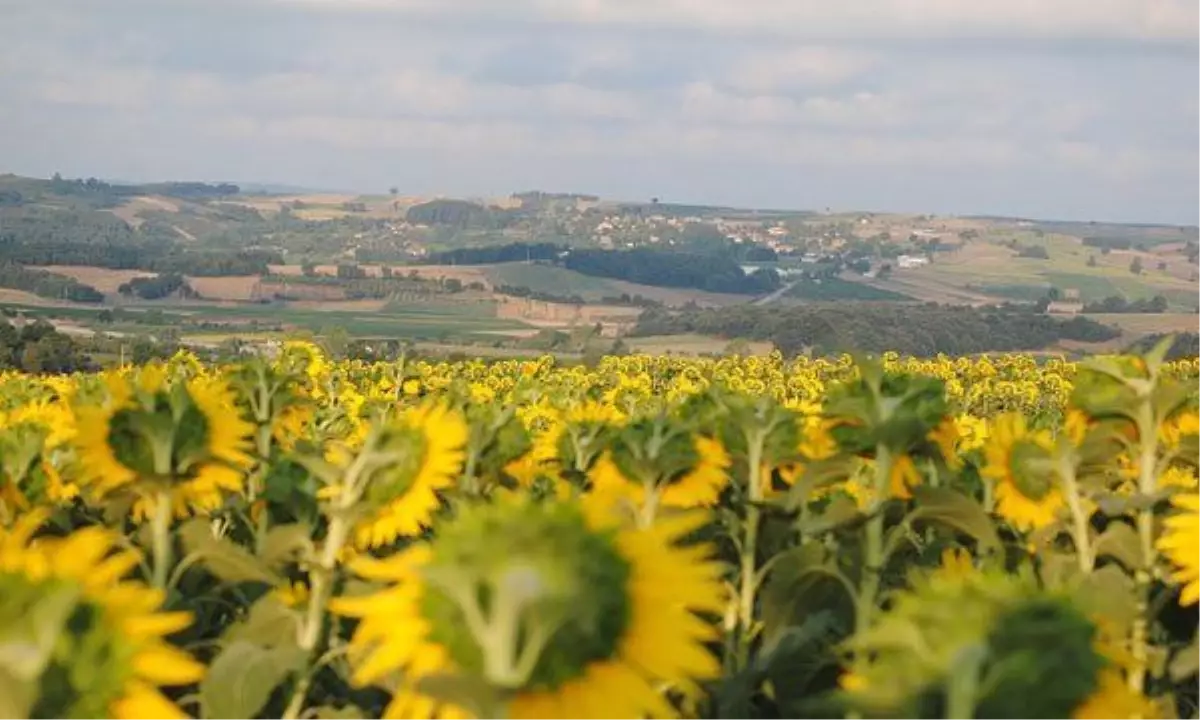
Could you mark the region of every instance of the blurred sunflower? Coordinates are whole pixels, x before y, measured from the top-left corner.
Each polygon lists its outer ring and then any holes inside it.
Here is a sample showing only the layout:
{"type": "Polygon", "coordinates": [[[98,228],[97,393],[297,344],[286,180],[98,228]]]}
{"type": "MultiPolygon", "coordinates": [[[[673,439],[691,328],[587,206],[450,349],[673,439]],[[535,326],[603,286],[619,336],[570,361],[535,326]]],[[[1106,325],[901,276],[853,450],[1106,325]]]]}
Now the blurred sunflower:
{"type": "Polygon", "coordinates": [[[440,502],[438,491],[453,485],[465,461],[468,426],[461,413],[443,404],[428,403],[407,411],[394,420],[381,439],[381,450],[396,456],[395,460],[379,469],[368,484],[364,496],[365,514],[357,520],[354,531],[355,543],[361,549],[384,546],[393,542],[399,537],[419,534],[429,523],[440,502]]]}
{"type": "MultiPolygon", "coordinates": [[[[728,482],[727,470],[730,465],[730,458],[720,440],[702,435],[696,435],[692,442],[694,458],[690,468],[673,478],[657,478],[654,484],[657,505],[665,507],[690,508],[714,506],[728,482]]],[[[599,506],[628,501],[639,508],[648,502],[646,484],[635,480],[622,471],[611,452],[605,452],[596,462],[588,476],[592,483],[591,500],[599,506]]]]}
{"type": "Polygon", "coordinates": [[[592,522],[576,504],[531,502],[514,497],[503,502],[464,508],[430,544],[417,545],[383,560],[360,558],[352,566],[363,577],[389,584],[376,595],[337,598],[330,606],[338,614],[361,618],[350,645],[355,684],[370,684],[398,674],[403,678],[384,714],[388,717],[460,717],[471,711],[485,717],[661,717],[675,714],[663,694],[665,688],[693,691],[696,681],[719,675],[719,664],[703,645],[719,636],[715,628],[692,613],[719,613],[725,605],[721,566],[709,558],[713,549],[705,545],[679,546],[678,542],[708,520],[704,514],[677,515],[642,530],[592,522]],[[443,674],[464,674],[487,684],[497,695],[491,706],[467,709],[427,694],[424,679],[443,674]]]}
{"type": "Polygon", "coordinates": [[[1177,567],[1171,579],[1182,585],[1180,605],[1187,606],[1200,602],[1200,496],[1195,493],[1176,494],[1172,499],[1172,504],[1180,511],[1167,518],[1164,522],[1164,532],[1158,541],[1157,548],[1177,567]]]}
{"type": "Polygon", "coordinates": [[[915,576],[911,589],[897,593],[892,606],[869,628],[854,635],[849,646],[866,659],[839,680],[844,698],[852,705],[877,717],[945,718],[952,688],[967,680],[975,689],[966,717],[1151,717],[1151,703],[1122,681],[1125,658],[1098,622],[1083,612],[1069,596],[1047,592],[1025,578],[989,571],[964,571],[954,559],[949,566],[915,576]],[[1046,674],[1059,671],[1054,683],[1045,682],[1046,674]]]}
{"type": "Polygon", "coordinates": [[[20,653],[21,662],[7,664],[6,701],[27,704],[25,717],[183,718],[188,716],[159,692],[158,687],[196,683],[204,674],[204,666],[167,642],[164,637],[190,626],[190,613],[157,613],[164,599],[163,592],[123,578],[141,560],[137,551],[115,551],[119,536],[99,527],[84,528],[62,538],[30,539],[47,515],[35,512],[25,515],[10,531],[0,530],[0,633],[10,651],[20,653]]]}
{"type": "Polygon", "coordinates": [[[106,379],[107,397],[101,402],[79,404],[74,411],[79,430],[75,437],[82,480],[98,498],[119,489],[132,488],[142,500],[134,514],[145,514],[156,491],[168,491],[177,514],[185,514],[190,510],[210,510],[219,505],[225,493],[241,491],[245,471],[253,461],[248,453],[253,426],[242,418],[226,383],[218,377],[199,377],[171,387],[158,373],[145,373],[134,383],[116,375],[106,379]]]}
{"type": "Polygon", "coordinates": [[[1015,527],[1022,530],[1037,529],[1053,523],[1065,502],[1054,471],[1047,465],[1054,448],[1053,441],[1048,431],[1034,431],[1028,428],[1025,418],[1017,414],[1005,414],[995,419],[985,451],[986,463],[980,474],[995,482],[996,511],[1015,527]]]}

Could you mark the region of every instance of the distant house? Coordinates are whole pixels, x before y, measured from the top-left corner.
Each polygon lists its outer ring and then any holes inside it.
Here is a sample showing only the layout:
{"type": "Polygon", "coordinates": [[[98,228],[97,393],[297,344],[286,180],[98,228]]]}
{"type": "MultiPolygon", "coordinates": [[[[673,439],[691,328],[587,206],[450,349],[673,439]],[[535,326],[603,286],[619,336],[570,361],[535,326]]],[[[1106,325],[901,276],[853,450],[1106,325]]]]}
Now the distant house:
{"type": "Polygon", "coordinates": [[[900,255],[897,259],[897,266],[902,269],[909,269],[923,266],[929,264],[929,259],[923,256],[905,255],[900,255]]]}
{"type": "Polygon", "coordinates": [[[1083,304],[1076,299],[1074,300],[1066,300],[1050,302],[1047,307],[1046,312],[1050,314],[1073,315],[1079,314],[1082,310],[1083,304]]]}

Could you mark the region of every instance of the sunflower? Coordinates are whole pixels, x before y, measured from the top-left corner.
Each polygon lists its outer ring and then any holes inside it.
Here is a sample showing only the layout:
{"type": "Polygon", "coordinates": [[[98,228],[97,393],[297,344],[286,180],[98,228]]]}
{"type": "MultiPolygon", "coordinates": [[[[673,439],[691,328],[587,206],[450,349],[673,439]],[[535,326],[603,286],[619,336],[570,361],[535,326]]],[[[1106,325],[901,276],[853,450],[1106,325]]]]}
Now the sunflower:
{"type": "Polygon", "coordinates": [[[1015,527],[1022,530],[1038,529],[1056,521],[1059,512],[1066,504],[1055,473],[1044,466],[1053,451],[1053,441],[1048,431],[1034,431],[1029,429],[1023,416],[1015,414],[1006,414],[995,419],[989,442],[985,449],[986,463],[981,474],[995,483],[996,511],[1015,527]]]}
{"type": "Polygon", "coordinates": [[[359,686],[401,676],[384,717],[462,717],[469,712],[483,716],[530,717],[660,717],[674,714],[661,692],[667,688],[694,692],[696,681],[719,675],[719,664],[703,645],[719,637],[716,629],[693,613],[719,613],[725,605],[721,565],[709,559],[713,548],[703,545],[679,546],[678,541],[709,520],[703,512],[677,515],[644,529],[592,521],[576,503],[534,503],[515,496],[499,503],[464,507],[430,544],[418,544],[383,560],[360,558],[351,566],[360,576],[387,584],[378,594],[335,599],[330,607],[338,614],[362,618],[350,642],[353,682],[359,686]],[[469,710],[428,694],[427,678],[451,674],[468,675],[496,692],[496,703],[469,710]],[[489,598],[487,610],[479,606],[482,597],[489,598]]]}
{"type": "Polygon", "coordinates": [[[889,474],[889,489],[892,496],[901,499],[912,499],[911,489],[921,484],[923,477],[917,468],[911,456],[907,454],[901,454],[893,458],[889,474]]]}
{"type": "Polygon", "coordinates": [[[19,706],[22,698],[27,700],[24,717],[182,718],[188,716],[158,691],[159,686],[180,686],[199,681],[205,667],[168,643],[164,637],[190,626],[191,614],[156,612],[164,600],[163,592],[123,578],[141,560],[137,551],[114,551],[120,537],[100,527],[87,527],[62,538],[30,539],[47,515],[36,511],[25,516],[9,531],[0,530],[0,630],[9,649],[21,653],[22,663],[5,665],[10,671],[8,688],[28,691],[5,698],[19,706]]]}
{"type": "MultiPolygon", "coordinates": [[[[831,458],[838,453],[837,443],[829,431],[834,423],[818,415],[808,415],[800,423],[800,438],[797,449],[801,460],[783,465],[779,469],[780,478],[788,486],[794,485],[797,479],[802,476],[808,463],[816,462],[831,458]]],[[[770,473],[763,473],[764,492],[770,490],[771,477],[770,473]]]]}
{"type": "Polygon", "coordinates": [[[356,545],[361,549],[385,546],[400,537],[419,534],[429,523],[440,502],[437,492],[454,484],[465,460],[469,428],[460,413],[442,404],[426,404],[407,411],[395,420],[385,435],[384,442],[403,443],[403,447],[396,450],[402,457],[399,462],[388,465],[376,473],[369,484],[365,495],[367,510],[356,522],[354,533],[356,545]]]}
{"type": "Polygon", "coordinates": [[[958,443],[961,439],[958,425],[953,417],[948,416],[928,434],[927,439],[936,445],[943,460],[951,470],[961,468],[962,462],[957,450],[958,443]]]}
{"type": "Polygon", "coordinates": [[[1182,585],[1180,605],[1187,606],[1200,602],[1200,495],[1193,493],[1173,495],[1172,504],[1180,511],[1164,520],[1164,532],[1158,541],[1157,548],[1177,567],[1171,579],[1182,585]]]}
{"type": "Polygon", "coordinates": [[[647,497],[646,483],[637,481],[622,470],[611,451],[606,451],[596,462],[589,474],[592,486],[588,502],[596,509],[627,503],[638,508],[644,508],[650,501],[661,507],[690,508],[709,507],[717,504],[729,478],[727,471],[730,465],[730,458],[720,440],[697,434],[692,441],[693,460],[691,467],[675,478],[655,478],[653,500],[647,497]]]}
{"type": "Polygon", "coordinates": [[[177,515],[213,510],[220,505],[226,494],[241,491],[245,471],[253,461],[248,453],[253,425],[242,418],[226,383],[219,378],[199,377],[172,387],[152,365],[146,368],[134,382],[113,374],[106,379],[107,398],[101,402],[77,405],[75,412],[78,429],[75,440],[79,457],[82,483],[88,485],[98,499],[114,491],[131,488],[139,498],[134,507],[134,517],[149,515],[159,493],[166,493],[177,515]]]}
{"type": "Polygon", "coordinates": [[[964,679],[961,673],[974,673],[977,680],[972,717],[1148,717],[1149,702],[1122,681],[1126,660],[1103,623],[1088,615],[1070,596],[1048,592],[1026,579],[1000,572],[945,567],[915,576],[910,589],[897,592],[890,607],[878,619],[875,625],[857,633],[849,645],[862,660],[838,682],[847,702],[882,717],[942,717],[953,686],[964,679]],[[1046,683],[1047,674],[1057,672],[1054,683],[1046,683]]]}

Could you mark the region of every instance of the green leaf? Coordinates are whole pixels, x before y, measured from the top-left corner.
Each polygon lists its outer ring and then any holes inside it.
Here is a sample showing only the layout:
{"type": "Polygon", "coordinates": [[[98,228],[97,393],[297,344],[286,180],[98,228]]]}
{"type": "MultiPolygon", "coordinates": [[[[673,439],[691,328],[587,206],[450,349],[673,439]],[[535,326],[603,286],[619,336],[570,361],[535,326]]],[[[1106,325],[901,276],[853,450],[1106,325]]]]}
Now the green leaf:
{"type": "Polygon", "coordinates": [[[480,677],[462,674],[437,674],[420,678],[417,683],[417,691],[446,703],[453,704],[468,710],[477,717],[505,717],[507,697],[480,677]]]}
{"type": "Polygon", "coordinates": [[[1161,367],[1167,354],[1177,338],[1172,334],[1163,337],[1148,351],[1145,353],[1144,358],[1148,367],[1154,369],[1161,367]]]}
{"type": "Polygon", "coordinates": [[[795,528],[803,535],[820,535],[864,519],[866,516],[861,513],[854,501],[847,497],[839,495],[832,498],[828,504],[822,511],[809,513],[802,521],[798,520],[795,528]]]}
{"type": "Polygon", "coordinates": [[[0,669],[8,672],[15,681],[34,681],[41,676],[53,656],[54,650],[69,619],[78,606],[80,592],[75,586],[63,586],[29,607],[21,621],[8,627],[0,638],[0,669]]]}
{"type": "Polygon", "coordinates": [[[340,708],[328,705],[320,706],[308,710],[313,716],[319,720],[352,720],[357,718],[361,718],[366,716],[364,711],[356,706],[351,704],[340,708]]]}
{"type": "Polygon", "coordinates": [[[763,627],[763,652],[769,652],[781,639],[789,628],[804,624],[812,614],[830,607],[837,607],[839,603],[852,607],[853,597],[847,598],[852,592],[845,582],[841,573],[830,560],[824,546],[818,542],[810,542],[783,552],[774,559],[771,571],[759,594],[763,627]]]}
{"type": "Polygon", "coordinates": [[[251,718],[256,716],[267,702],[276,686],[302,665],[305,653],[295,648],[267,649],[249,642],[237,641],[224,648],[211,664],[200,686],[200,699],[204,718],[251,718]]]}
{"type": "Polygon", "coordinates": [[[993,551],[1001,548],[1001,542],[993,522],[980,504],[973,499],[949,488],[935,487],[917,487],[913,491],[916,508],[908,515],[907,522],[928,521],[943,524],[971,537],[977,541],[982,551],[993,551]]]}
{"type": "Polygon", "coordinates": [[[197,554],[211,573],[223,581],[233,583],[251,581],[262,582],[271,585],[283,584],[284,580],[270,569],[260,560],[241,547],[224,538],[219,538],[213,535],[207,522],[199,519],[186,524],[180,530],[180,535],[188,554],[197,554]]]}
{"type": "Polygon", "coordinates": [[[845,480],[850,476],[852,468],[849,458],[840,456],[807,464],[802,473],[793,486],[788,490],[786,505],[787,509],[793,511],[809,501],[813,492],[817,489],[845,480]]]}
{"type": "Polygon", "coordinates": [[[1103,533],[1097,539],[1094,546],[1095,559],[1107,556],[1113,558],[1127,569],[1131,570],[1137,568],[1140,563],[1140,540],[1135,530],[1128,524],[1119,521],[1115,521],[1110,523],[1103,533]]]}
{"type": "Polygon", "coordinates": [[[1168,671],[1172,680],[1178,682],[1187,678],[1196,676],[1200,668],[1200,645],[1198,641],[1199,636],[1194,635],[1188,646],[1179,650],[1169,662],[1168,671]]]}
{"type": "MultiPolygon", "coordinates": [[[[785,629],[769,652],[765,651],[759,654],[757,663],[774,688],[774,698],[785,718],[799,716],[801,706],[812,698],[813,690],[811,685],[825,668],[838,664],[834,648],[843,630],[832,611],[822,610],[807,616],[802,624],[785,629]]],[[[721,715],[721,717],[751,717],[748,715],[721,715]]]]}
{"type": "Polygon", "coordinates": [[[243,620],[230,626],[222,639],[227,643],[242,641],[249,642],[266,648],[287,647],[295,647],[298,641],[298,632],[300,624],[298,614],[286,606],[271,594],[266,594],[251,606],[247,615],[243,620]]]}
{"type": "Polygon", "coordinates": [[[336,485],[342,480],[342,469],[335,465],[324,460],[324,458],[316,454],[302,453],[296,453],[292,459],[322,481],[323,485],[336,485]]]}
{"type": "Polygon", "coordinates": [[[0,666],[0,717],[11,718],[28,718],[38,698],[39,683],[34,680],[27,680],[19,679],[7,668],[0,666]]]}
{"type": "Polygon", "coordinates": [[[1137,604],[1133,581],[1125,572],[1115,565],[1108,565],[1094,571],[1083,577],[1076,590],[1077,596],[1082,604],[1103,616],[1123,629],[1129,626],[1138,615],[1137,604]]]}
{"type": "Polygon", "coordinates": [[[311,530],[307,524],[301,523],[293,523],[275,526],[271,528],[264,539],[260,556],[262,561],[271,568],[276,568],[289,562],[305,558],[311,554],[313,546],[311,535],[311,530]]]}

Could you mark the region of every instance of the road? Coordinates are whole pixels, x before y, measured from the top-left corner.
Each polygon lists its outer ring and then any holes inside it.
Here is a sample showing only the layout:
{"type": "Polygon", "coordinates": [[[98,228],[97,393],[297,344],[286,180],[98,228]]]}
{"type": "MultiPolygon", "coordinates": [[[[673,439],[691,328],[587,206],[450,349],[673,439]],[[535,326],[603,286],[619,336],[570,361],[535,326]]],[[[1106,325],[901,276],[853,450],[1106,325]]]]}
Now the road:
{"type": "Polygon", "coordinates": [[[777,300],[782,297],[796,285],[801,280],[796,280],[782,286],[768,295],[759,298],[751,302],[751,305],[760,306],[769,304],[777,300]]]}

